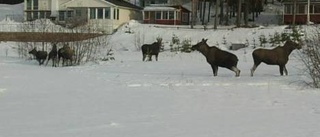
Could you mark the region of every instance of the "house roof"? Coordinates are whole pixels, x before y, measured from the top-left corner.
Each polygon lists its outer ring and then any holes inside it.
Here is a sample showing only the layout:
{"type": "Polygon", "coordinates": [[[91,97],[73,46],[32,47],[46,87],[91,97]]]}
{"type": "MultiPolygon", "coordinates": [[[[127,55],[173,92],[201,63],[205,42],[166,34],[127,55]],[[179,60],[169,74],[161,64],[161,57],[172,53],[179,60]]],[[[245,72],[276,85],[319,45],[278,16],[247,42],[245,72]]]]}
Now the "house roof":
{"type": "Polygon", "coordinates": [[[126,7],[140,10],[144,9],[140,7],[135,5],[123,0],[104,0],[108,2],[109,2],[118,6],[126,7]]]}

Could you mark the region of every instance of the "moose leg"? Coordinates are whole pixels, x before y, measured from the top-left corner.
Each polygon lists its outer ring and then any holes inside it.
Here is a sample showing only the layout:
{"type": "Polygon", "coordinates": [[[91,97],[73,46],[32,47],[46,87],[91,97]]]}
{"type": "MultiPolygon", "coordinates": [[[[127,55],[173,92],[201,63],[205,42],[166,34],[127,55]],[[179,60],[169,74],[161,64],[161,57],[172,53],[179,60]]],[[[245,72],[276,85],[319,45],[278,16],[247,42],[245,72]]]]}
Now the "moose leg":
{"type": "Polygon", "coordinates": [[[143,54],[142,62],[143,61],[144,61],[146,57],[146,54],[143,54]]]}
{"type": "Polygon", "coordinates": [[[287,76],[287,70],[284,65],[279,65],[280,75],[283,76],[283,73],[284,71],[287,76]]]}
{"type": "Polygon", "coordinates": [[[152,61],[152,55],[149,54],[148,57],[148,61],[152,61]]]}
{"type": "Polygon", "coordinates": [[[253,67],[251,69],[251,77],[252,77],[254,72],[258,66],[259,66],[261,62],[257,63],[254,63],[253,67]]]}
{"type": "Polygon", "coordinates": [[[239,77],[240,75],[240,70],[235,66],[234,66],[230,69],[236,73],[236,77],[239,77]]]}
{"type": "Polygon", "coordinates": [[[285,75],[288,75],[288,72],[285,65],[284,68],[285,75]]]}
{"type": "Polygon", "coordinates": [[[215,76],[217,76],[218,68],[218,66],[211,64],[212,69],[214,77],[215,76]]]}
{"type": "Polygon", "coordinates": [[[158,61],[158,54],[156,54],[155,57],[156,61],[158,61]]]}

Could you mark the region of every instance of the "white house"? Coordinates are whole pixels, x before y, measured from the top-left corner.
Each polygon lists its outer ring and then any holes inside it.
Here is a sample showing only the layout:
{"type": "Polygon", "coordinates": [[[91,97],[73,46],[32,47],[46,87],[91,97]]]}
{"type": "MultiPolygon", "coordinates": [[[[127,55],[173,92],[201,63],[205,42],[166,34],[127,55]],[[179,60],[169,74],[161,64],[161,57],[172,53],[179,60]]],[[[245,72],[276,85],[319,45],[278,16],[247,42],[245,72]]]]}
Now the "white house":
{"type": "Polygon", "coordinates": [[[60,24],[70,24],[88,23],[94,25],[107,33],[111,33],[115,30],[121,25],[133,19],[136,20],[142,20],[142,8],[123,0],[25,0],[25,20],[28,21],[44,18],[49,18],[55,21],[60,24]]]}

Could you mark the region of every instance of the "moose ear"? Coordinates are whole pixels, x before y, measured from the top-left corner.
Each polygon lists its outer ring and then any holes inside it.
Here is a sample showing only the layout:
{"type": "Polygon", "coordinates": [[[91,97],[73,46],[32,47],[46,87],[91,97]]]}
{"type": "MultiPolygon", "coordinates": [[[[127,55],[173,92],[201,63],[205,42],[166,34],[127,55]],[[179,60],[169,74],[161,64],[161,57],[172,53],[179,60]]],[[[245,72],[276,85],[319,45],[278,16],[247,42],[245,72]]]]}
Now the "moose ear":
{"type": "Polygon", "coordinates": [[[204,40],[206,43],[208,39],[204,39],[204,40]]]}

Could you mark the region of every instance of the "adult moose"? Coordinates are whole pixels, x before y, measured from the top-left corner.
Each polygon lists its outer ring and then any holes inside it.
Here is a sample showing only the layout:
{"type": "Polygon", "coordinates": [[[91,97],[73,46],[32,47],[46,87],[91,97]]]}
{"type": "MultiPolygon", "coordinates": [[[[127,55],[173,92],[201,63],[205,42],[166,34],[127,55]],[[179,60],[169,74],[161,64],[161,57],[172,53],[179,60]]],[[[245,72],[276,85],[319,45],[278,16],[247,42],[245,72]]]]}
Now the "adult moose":
{"type": "Polygon", "coordinates": [[[294,49],[301,49],[301,47],[302,47],[300,43],[292,41],[293,40],[287,40],[284,45],[285,46],[279,46],[275,48],[271,49],[257,49],[253,51],[252,55],[254,62],[254,64],[252,68],[251,69],[251,76],[253,76],[253,74],[256,69],[260,64],[262,62],[263,62],[269,65],[279,65],[280,75],[283,75],[284,72],[286,76],[287,74],[288,76],[288,72],[285,65],[288,62],[289,56],[294,49]]]}
{"type": "Polygon", "coordinates": [[[223,67],[233,71],[236,73],[236,77],[239,77],[240,75],[240,71],[237,67],[238,60],[237,56],[233,54],[222,50],[214,46],[210,47],[208,46],[207,41],[209,39],[202,39],[202,41],[191,47],[192,50],[196,50],[200,52],[205,56],[208,63],[210,64],[213,71],[213,75],[217,77],[218,67],[223,67]]]}
{"type": "Polygon", "coordinates": [[[62,57],[62,66],[64,66],[66,61],[66,65],[71,65],[72,65],[74,52],[69,45],[65,44],[67,45],[65,45],[61,48],[58,51],[58,67],[59,65],[60,60],[62,57]],[[68,62],[69,60],[69,64],[68,62]]]}
{"type": "Polygon", "coordinates": [[[36,48],[33,48],[30,52],[29,50],[29,54],[31,54],[35,56],[37,61],[39,62],[39,65],[42,65],[47,58],[47,52],[45,51],[37,51],[36,48]]]}
{"type": "Polygon", "coordinates": [[[54,43],[52,46],[52,48],[50,52],[49,51],[49,56],[46,64],[46,66],[51,58],[52,61],[52,67],[56,67],[57,65],[56,64],[58,52],[56,44],[54,43]]]}
{"type": "Polygon", "coordinates": [[[152,61],[152,55],[156,55],[155,56],[156,61],[158,61],[158,55],[160,51],[160,49],[162,45],[162,39],[160,38],[158,39],[157,40],[157,41],[151,44],[146,44],[142,45],[141,49],[142,51],[143,57],[142,61],[145,61],[146,56],[148,56],[148,61],[152,61]]]}

